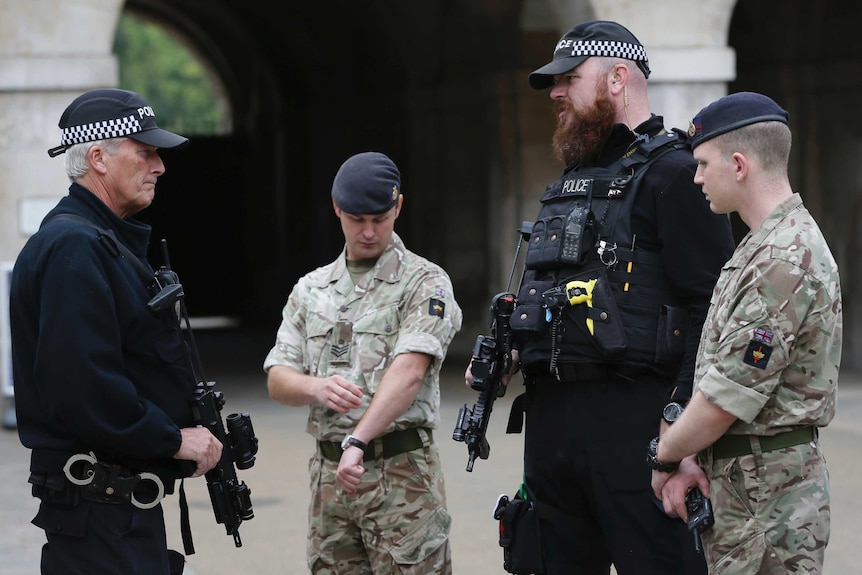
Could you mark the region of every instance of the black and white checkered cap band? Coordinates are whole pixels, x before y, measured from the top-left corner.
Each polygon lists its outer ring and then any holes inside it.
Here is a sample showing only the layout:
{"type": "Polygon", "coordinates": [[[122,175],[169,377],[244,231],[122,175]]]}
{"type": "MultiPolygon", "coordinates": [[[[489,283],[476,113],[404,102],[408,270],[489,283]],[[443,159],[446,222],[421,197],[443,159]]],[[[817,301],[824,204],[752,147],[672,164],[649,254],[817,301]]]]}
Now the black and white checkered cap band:
{"type": "Polygon", "coordinates": [[[61,145],[68,146],[86,142],[122,137],[142,131],[141,125],[137,118],[133,115],[125,117],[97,122],[65,128],[62,132],[61,145]]]}
{"type": "Polygon", "coordinates": [[[567,57],[588,56],[614,57],[636,61],[647,61],[647,55],[644,47],[640,45],[625,42],[600,40],[593,40],[589,41],[582,41],[574,43],[569,51],[568,47],[561,49],[556,56],[563,56],[565,51],[567,57]]]}

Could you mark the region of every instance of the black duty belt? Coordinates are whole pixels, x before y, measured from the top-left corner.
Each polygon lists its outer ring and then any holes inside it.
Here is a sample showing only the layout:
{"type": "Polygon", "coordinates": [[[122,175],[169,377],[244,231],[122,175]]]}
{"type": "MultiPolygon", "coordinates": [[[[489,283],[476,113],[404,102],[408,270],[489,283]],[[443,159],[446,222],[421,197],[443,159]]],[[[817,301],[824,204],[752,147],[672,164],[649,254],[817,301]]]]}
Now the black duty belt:
{"type": "Polygon", "coordinates": [[[629,366],[609,365],[594,363],[583,363],[561,362],[556,365],[557,374],[551,373],[549,364],[544,362],[534,362],[523,367],[523,373],[528,380],[557,379],[562,382],[595,381],[607,380],[614,377],[630,380],[636,380],[638,376],[642,376],[646,373],[652,373],[647,370],[629,366]]]}
{"type": "Polygon", "coordinates": [[[32,484],[32,494],[49,505],[67,508],[76,506],[81,499],[110,504],[122,504],[129,503],[141,509],[149,509],[159,504],[165,493],[164,484],[158,476],[148,472],[134,473],[125,467],[97,460],[93,452],[89,454],[76,454],[69,457],[62,473],[31,473],[28,482],[32,484]]]}
{"type": "Polygon", "coordinates": [[[817,429],[813,427],[806,427],[770,436],[724,435],[715,442],[712,447],[713,459],[724,459],[753,454],[752,438],[758,438],[761,452],[768,452],[810,442],[817,439],[817,429]]]}
{"type": "MultiPolygon", "coordinates": [[[[370,461],[379,458],[389,458],[399,454],[421,448],[423,444],[423,439],[418,429],[413,428],[405,430],[397,431],[386,434],[370,442],[364,452],[363,461],[370,461]]],[[[323,458],[335,462],[340,461],[343,451],[339,443],[330,441],[318,441],[319,450],[323,458]]],[[[425,429],[429,443],[433,441],[431,429],[425,429]]]]}

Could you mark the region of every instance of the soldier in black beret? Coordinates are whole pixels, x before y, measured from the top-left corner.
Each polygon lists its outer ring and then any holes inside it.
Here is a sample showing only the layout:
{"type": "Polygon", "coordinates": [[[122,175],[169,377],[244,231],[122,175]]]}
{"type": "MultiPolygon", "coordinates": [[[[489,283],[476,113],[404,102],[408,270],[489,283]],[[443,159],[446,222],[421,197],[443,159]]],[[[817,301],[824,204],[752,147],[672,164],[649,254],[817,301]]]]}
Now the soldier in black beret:
{"type": "Polygon", "coordinates": [[[842,299],[837,264],[820,229],[789,182],[788,165],[792,140],[788,113],[772,99],[759,93],[741,92],[723,97],[702,109],[691,122],[688,134],[698,166],[695,178],[715,213],[736,212],[750,229],[723,270],[716,286],[697,357],[694,394],[686,410],[662,435],[652,455],[659,464],[672,468],[679,461],[697,456],[703,472],[682,476],[654,470],[652,487],[667,511],[686,516],[685,492],[698,488],[711,498],[716,523],[702,534],[709,572],[807,574],[821,574],[830,530],[828,469],[817,437],[834,416],[842,342],[842,299]]]}
{"type": "Polygon", "coordinates": [[[336,173],[330,195],[345,238],[344,250],[334,261],[303,276],[290,292],[274,345],[264,362],[270,396],[284,405],[309,406],[308,432],[315,438],[308,537],[309,564],[313,573],[406,573],[449,575],[452,571],[449,532],[451,520],[447,510],[439,453],[431,431],[440,424],[439,373],[447,348],[462,322],[462,313],[454,297],[451,280],[441,267],[410,251],[393,229],[403,204],[399,169],[387,155],[377,152],[362,152],[347,159],[336,173]]]}

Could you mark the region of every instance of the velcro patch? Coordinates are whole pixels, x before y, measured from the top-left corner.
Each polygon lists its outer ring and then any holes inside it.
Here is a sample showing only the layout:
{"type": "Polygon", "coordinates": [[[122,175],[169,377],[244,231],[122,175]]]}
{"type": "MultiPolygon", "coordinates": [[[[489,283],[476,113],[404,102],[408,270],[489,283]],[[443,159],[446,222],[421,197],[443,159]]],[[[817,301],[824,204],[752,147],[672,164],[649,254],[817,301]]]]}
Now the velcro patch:
{"type": "Polygon", "coordinates": [[[438,299],[432,298],[429,303],[429,315],[436,316],[440,318],[444,318],[445,303],[438,299]]]}
{"type": "Polygon", "coordinates": [[[765,369],[772,353],[773,347],[762,342],[763,341],[752,340],[747,347],[743,360],[747,364],[760,369],[765,369]]]}

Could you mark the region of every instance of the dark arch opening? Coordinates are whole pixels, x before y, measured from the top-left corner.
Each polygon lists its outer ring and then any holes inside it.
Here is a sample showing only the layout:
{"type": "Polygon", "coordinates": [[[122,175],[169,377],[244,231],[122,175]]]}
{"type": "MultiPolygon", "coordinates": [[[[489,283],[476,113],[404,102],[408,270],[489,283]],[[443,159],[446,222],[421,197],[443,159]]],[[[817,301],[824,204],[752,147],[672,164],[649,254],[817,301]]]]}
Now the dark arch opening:
{"type": "MultiPolygon", "coordinates": [[[[154,239],[167,238],[173,265],[183,280],[191,313],[198,316],[226,315],[239,318],[244,326],[274,330],[280,319],[280,310],[297,277],[335,258],[344,242],[328,194],[335,172],[344,159],[359,151],[376,150],[389,154],[402,171],[405,206],[396,229],[411,249],[444,266],[451,274],[459,302],[484,324],[488,271],[496,266],[490,259],[488,204],[498,200],[492,183],[500,178],[494,171],[500,144],[501,91],[511,84],[507,74],[518,66],[520,2],[513,0],[490,5],[480,0],[411,3],[395,0],[366,4],[338,0],[332,4],[300,3],[169,2],[165,0],[128,0],[126,6],[168,24],[204,55],[223,82],[233,116],[233,131],[229,136],[194,137],[188,149],[163,153],[167,170],[157,189],[157,202],[142,214],[154,227],[154,239]]],[[[159,263],[161,256],[154,248],[153,261],[159,263]]]]}

